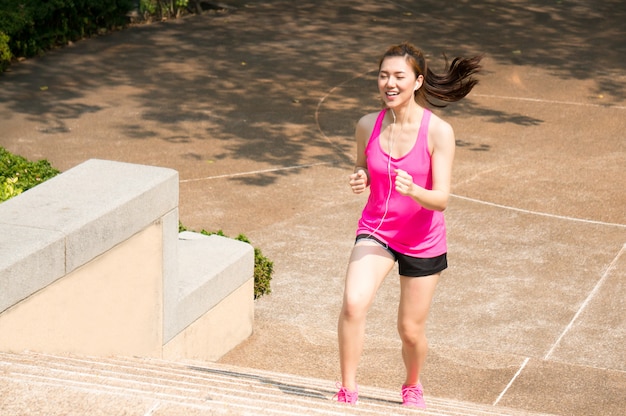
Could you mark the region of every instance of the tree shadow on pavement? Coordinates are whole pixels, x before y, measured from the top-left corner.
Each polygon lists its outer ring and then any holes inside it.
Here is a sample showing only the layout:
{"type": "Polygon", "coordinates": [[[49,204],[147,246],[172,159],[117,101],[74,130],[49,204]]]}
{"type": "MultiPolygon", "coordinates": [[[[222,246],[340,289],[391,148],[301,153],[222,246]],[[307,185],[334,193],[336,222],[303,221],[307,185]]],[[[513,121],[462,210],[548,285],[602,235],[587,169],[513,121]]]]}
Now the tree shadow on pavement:
{"type": "MultiPolygon", "coordinates": [[[[502,64],[538,66],[550,70],[559,77],[572,80],[595,79],[597,91],[608,95],[613,102],[626,99],[626,85],[613,76],[623,69],[626,59],[626,2],[616,0],[599,2],[557,0],[547,4],[540,0],[449,2],[430,0],[416,2],[405,0],[370,2],[353,0],[348,2],[275,0],[254,2],[241,0],[228,2],[238,8],[227,15],[203,15],[131,29],[76,44],[16,67],[14,72],[0,76],[0,104],[39,125],[37,140],[45,141],[46,134],[70,133],[67,122],[129,101],[136,113],[111,121],[110,126],[127,140],[159,139],[169,143],[190,144],[209,141],[216,144],[213,154],[191,155],[200,158],[247,160],[282,167],[315,162],[348,163],[354,125],[361,114],[377,108],[375,74],[377,58],[387,45],[408,39],[427,51],[438,65],[443,65],[442,52],[449,56],[484,53],[502,64]],[[191,134],[181,134],[181,125],[203,125],[202,129],[191,134]],[[337,99],[321,103],[331,90],[337,99]],[[93,93],[102,99],[93,103],[93,93]]],[[[469,101],[455,110],[486,117],[493,122],[532,125],[542,122],[522,115],[484,107],[469,101]]],[[[269,174],[259,185],[269,185],[278,174],[269,174]]],[[[283,171],[281,175],[297,172],[283,171]]]]}

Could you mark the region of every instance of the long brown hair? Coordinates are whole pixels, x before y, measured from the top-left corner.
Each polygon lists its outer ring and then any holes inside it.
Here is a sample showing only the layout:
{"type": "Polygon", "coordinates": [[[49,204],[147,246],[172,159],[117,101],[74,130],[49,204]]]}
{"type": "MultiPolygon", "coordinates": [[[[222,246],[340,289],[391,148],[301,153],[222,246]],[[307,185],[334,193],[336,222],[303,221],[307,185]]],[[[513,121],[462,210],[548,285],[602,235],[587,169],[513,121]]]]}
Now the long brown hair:
{"type": "Polygon", "coordinates": [[[478,82],[474,75],[480,72],[482,55],[466,58],[456,57],[449,66],[448,61],[444,54],[445,64],[444,73],[438,75],[429,69],[423,52],[407,42],[389,47],[379,61],[379,71],[384,59],[388,57],[404,57],[413,70],[416,76],[423,75],[424,79],[423,86],[414,92],[416,102],[422,105],[430,105],[436,107],[445,107],[447,103],[459,101],[467,95],[478,82]]]}

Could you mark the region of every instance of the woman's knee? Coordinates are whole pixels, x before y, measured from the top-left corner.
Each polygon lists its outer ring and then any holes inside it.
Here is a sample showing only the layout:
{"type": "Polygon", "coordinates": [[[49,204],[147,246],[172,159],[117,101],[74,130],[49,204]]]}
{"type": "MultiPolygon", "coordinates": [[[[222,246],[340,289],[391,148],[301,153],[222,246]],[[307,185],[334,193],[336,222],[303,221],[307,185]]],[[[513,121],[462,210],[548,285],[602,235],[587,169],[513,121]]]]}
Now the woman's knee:
{"type": "Polygon", "coordinates": [[[356,298],[356,299],[347,296],[344,298],[343,305],[341,311],[341,315],[343,319],[348,320],[360,320],[365,319],[367,312],[368,308],[368,304],[361,299],[356,298]]]}
{"type": "Polygon", "coordinates": [[[425,325],[424,323],[399,321],[398,324],[398,333],[403,344],[411,346],[426,342],[425,325]]]}

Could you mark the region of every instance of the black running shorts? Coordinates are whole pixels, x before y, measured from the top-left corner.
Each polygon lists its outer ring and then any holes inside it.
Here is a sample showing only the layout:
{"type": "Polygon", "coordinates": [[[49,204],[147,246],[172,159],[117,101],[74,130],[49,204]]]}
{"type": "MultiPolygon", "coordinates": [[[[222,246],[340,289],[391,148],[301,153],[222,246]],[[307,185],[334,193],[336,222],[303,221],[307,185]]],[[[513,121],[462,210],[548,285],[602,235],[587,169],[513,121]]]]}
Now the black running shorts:
{"type": "Polygon", "coordinates": [[[447,253],[431,258],[421,258],[405,255],[394,250],[377,238],[367,234],[359,234],[356,238],[356,242],[365,239],[374,241],[380,245],[393,255],[394,259],[398,262],[399,272],[400,276],[415,277],[421,277],[433,275],[439,273],[447,268],[447,253]]]}

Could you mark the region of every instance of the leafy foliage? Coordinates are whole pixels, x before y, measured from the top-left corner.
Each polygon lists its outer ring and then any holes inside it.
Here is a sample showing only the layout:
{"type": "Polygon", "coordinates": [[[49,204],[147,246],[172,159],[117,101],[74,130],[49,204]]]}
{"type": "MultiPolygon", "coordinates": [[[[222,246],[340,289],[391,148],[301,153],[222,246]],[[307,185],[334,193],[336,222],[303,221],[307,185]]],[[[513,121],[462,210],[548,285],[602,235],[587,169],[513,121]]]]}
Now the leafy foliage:
{"type": "Polygon", "coordinates": [[[0,71],[9,64],[11,57],[31,57],[57,46],[86,37],[97,34],[103,30],[111,30],[126,25],[127,19],[126,14],[132,9],[132,0],[0,0],[0,71]]]}
{"type": "Polygon", "coordinates": [[[0,73],[9,67],[13,59],[27,58],[41,54],[56,47],[64,45],[70,42],[126,27],[130,23],[177,18],[188,13],[201,13],[205,8],[221,10],[221,5],[201,0],[0,0],[0,73]]]}
{"type": "Polygon", "coordinates": [[[3,72],[8,66],[12,57],[12,54],[8,43],[10,39],[4,32],[0,31],[0,72],[3,72]]]}
{"type": "MultiPolygon", "coordinates": [[[[263,255],[259,248],[254,247],[254,255],[255,259],[254,268],[254,300],[266,294],[271,294],[271,289],[270,282],[271,282],[273,271],[273,262],[263,255]]],[[[200,233],[204,235],[217,235],[227,237],[221,229],[216,232],[209,232],[203,229],[200,233]]],[[[250,240],[244,234],[239,234],[235,239],[246,243],[251,244],[250,240]]],[[[187,231],[187,228],[183,225],[179,223],[179,232],[187,231]]]]}
{"type": "Polygon", "coordinates": [[[152,16],[156,17],[158,19],[162,19],[178,17],[189,7],[189,0],[140,0],[139,5],[139,10],[146,20],[147,19],[152,16]]]}
{"type": "Polygon", "coordinates": [[[7,178],[4,182],[0,182],[0,202],[5,201],[15,196],[19,195],[23,191],[20,189],[15,187],[15,183],[17,182],[17,178],[7,178]]]}
{"type": "Polygon", "coordinates": [[[52,167],[47,160],[40,160],[36,162],[32,162],[19,155],[15,155],[0,146],[0,202],[4,201],[25,191],[57,175],[60,171],[52,167]]]}

